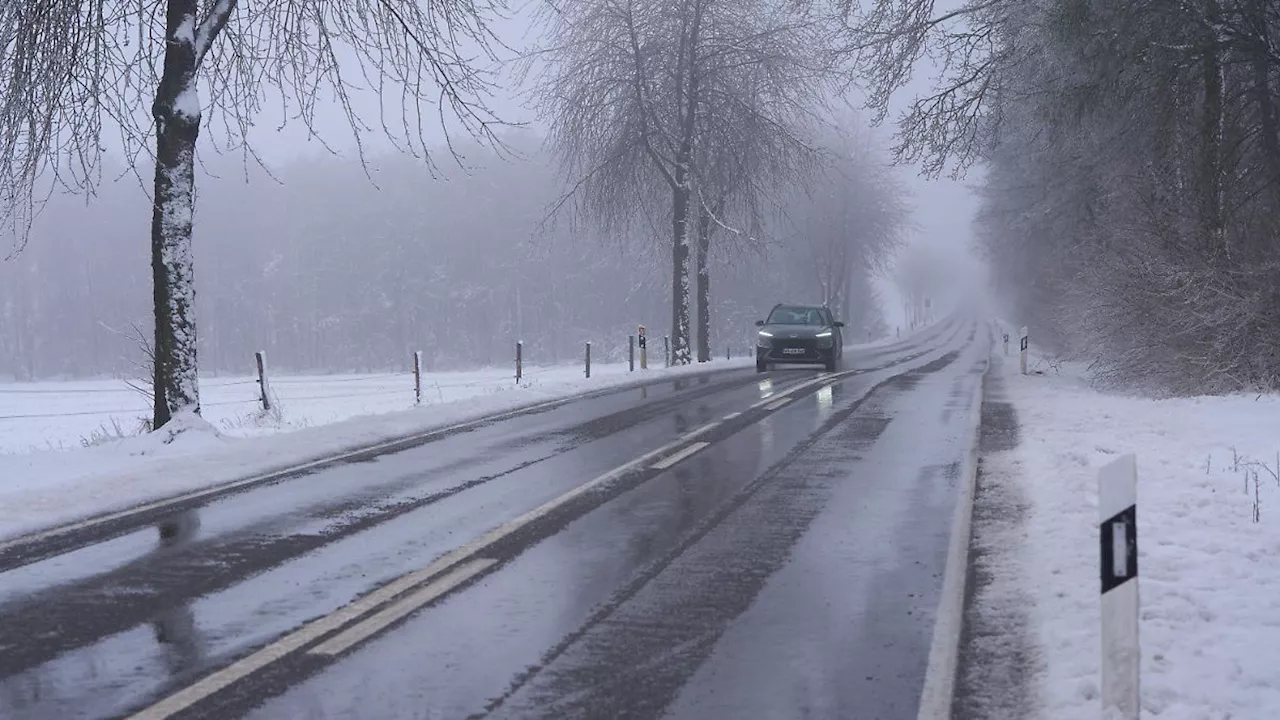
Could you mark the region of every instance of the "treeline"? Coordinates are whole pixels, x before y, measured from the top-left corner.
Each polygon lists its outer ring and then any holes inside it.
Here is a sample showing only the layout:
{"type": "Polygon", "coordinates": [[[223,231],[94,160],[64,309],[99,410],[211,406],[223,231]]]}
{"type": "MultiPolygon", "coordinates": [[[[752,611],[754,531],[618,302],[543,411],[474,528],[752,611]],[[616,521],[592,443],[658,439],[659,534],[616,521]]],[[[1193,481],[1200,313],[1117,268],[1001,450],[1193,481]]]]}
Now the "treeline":
{"type": "Polygon", "coordinates": [[[943,11],[931,0],[873,0],[852,5],[850,22],[859,36],[853,44],[875,108],[883,113],[924,56],[937,62],[932,91],[915,97],[898,120],[897,159],[918,161],[931,173],[981,168],[983,197],[975,232],[1007,311],[1030,325],[1037,341],[1092,363],[1099,379],[1160,392],[1191,393],[1280,388],[1280,112],[1275,94],[1280,78],[1280,5],[1266,0],[969,0],[943,11]]]}
{"type": "MultiPolygon", "coordinates": [[[[367,164],[325,156],[264,170],[215,157],[200,182],[195,241],[200,362],[203,373],[249,373],[254,350],[265,349],[273,367],[295,371],[377,371],[404,368],[412,351],[422,349],[430,369],[449,369],[509,363],[516,339],[522,339],[529,363],[577,360],[585,340],[595,341],[598,358],[624,359],[626,335],[643,322],[653,337],[670,333],[669,238],[605,237],[546,219],[563,183],[534,136],[514,135],[505,139],[515,160],[478,147],[464,148],[473,170],[438,177],[412,158],[377,157],[367,164]]],[[[128,175],[91,199],[56,197],[40,218],[24,253],[0,265],[0,375],[23,379],[109,375],[143,377],[152,320],[147,238],[148,199],[128,175]]],[[[731,344],[738,355],[749,350],[753,321],[777,301],[836,302],[844,307],[852,338],[885,332],[869,276],[895,246],[906,215],[891,173],[868,151],[838,150],[819,189],[795,192],[775,208],[762,242],[745,250],[713,249],[712,346],[719,355],[731,344]]]]}
{"type": "Polygon", "coordinates": [[[978,232],[1006,300],[1023,313],[1041,336],[1067,353],[1093,362],[1101,378],[1179,394],[1280,388],[1280,114],[1275,93],[1280,76],[1280,4],[1258,0],[1197,0],[1180,4],[1156,0],[1059,0],[1035,3],[1024,18],[1003,28],[1008,55],[994,85],[998,131],[993,136],[978,232]]]}

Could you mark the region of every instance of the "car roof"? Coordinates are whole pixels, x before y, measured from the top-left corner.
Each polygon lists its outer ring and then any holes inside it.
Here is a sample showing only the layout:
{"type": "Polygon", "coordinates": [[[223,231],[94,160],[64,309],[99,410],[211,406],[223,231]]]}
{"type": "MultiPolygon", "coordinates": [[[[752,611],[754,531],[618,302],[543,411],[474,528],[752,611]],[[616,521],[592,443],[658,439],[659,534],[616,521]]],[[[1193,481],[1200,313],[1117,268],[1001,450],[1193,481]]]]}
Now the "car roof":
{"type": "Polygon", "coordinates": [[[805,310],[814,309],[829,310],[829,306],[814,304],[792,303],[778,303],[771,309],[775,310],[779,308],[792,308],[805,310]]]}

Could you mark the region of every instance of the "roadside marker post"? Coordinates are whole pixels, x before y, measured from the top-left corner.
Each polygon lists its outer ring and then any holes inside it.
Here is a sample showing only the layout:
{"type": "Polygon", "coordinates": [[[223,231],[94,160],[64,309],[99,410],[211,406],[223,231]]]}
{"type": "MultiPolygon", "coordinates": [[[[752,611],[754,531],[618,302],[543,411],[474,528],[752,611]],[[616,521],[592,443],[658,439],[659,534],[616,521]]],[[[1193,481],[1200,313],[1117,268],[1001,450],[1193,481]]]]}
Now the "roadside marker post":
{"type": "Polygon", "coordinates": [[[270,394],[268,382],[265,355],[265,351],[255,351],[255,362],[257,371],[260,394],[260,401],[264,412],[271,410],[270,394]]]}
{"type": "Polygon", "coordinates": [[[1006,331],[1003,335],[1003,345],[1004,355],[1007,357],[1009,354],[1009,343],[1010,339],[1009,335],[1006,331]]]}
{"type": "Polygon", "coordinates": [[[647,370],[647,350],[646,329],[644,325],[639,325],[637,334],[640,356],[640,366],[641,370],[647,370]]]}
{"type": "Polygon", "coordinates": [[[415,351],[413,354],[413,365],[415,392],[415,405],[421,405],[422,390],[421,377],[422,355],[422,351],[415,351]]]}
{"type": "Polygon", "coordinates": [[[585,376],[588,380],[591,376],[591,351],[592,343],[588,341],[585,346],[585,376]]]}
{"type": "Polygon", "coordinates": [[[1029,345],[1028,326],[1023,326],[1020,330],[1020,366],[1021,374],[1027,375],[1027,362],[1029,345]]]}
{"type": "Polygon", "coordinates": [[[515,380],[518,385],[521,381],[522,377],[523,343],[522,341],[518,341],[516,345],[516,367],[515,380]]]}
{"type": "Polygon", "coordinates": [[[1127,453],[1099,470],[1100,561],[1102,661],[1101,665],[1102,709],[1104,716],[1125,720],[1138,720],[1140,713],[1140,687],[1139,596],[1136,511],[1136,457],[1127,453]]]}

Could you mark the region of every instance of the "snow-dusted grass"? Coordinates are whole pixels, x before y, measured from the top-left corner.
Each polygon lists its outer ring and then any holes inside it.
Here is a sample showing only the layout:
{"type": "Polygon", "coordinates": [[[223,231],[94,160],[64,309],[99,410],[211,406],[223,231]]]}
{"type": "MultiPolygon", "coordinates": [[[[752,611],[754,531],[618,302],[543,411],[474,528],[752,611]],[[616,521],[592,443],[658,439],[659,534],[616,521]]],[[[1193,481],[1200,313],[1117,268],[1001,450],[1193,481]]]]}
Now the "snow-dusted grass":
{"type": "Polygon", "coordinates": [[[1030,624],[1040,657],[1034,680],[1040,719],[1100,718],[1097,470],[1121,453],[1137,453],[1140,568],[1143,718],[1280,718],[1280,590],[1280,396],[1246,396],[1153,400],[1099,393],[1090,388],[1083,368],[1033,354],[1028,366],[1045,374],[1019,375],[1016,353],[1004,360],[997,342],[992,373],[1001,373],[1021,424],[1019,447],[984,461],[985,473],[1012,473],[1031,504],[1025,539],[996,581],[1015,582],[1033,597],[1030,624]]]}
{"type": "MultiPolygon", "coordinates": [[[[584,379],[580,368],[528,369],[520,387],[503,371],[440,374],[424,390],[424,406],[413,407],[412,386],[380,401],[358,399],[347,386],[366,386],[377,381],[352,377],[346,387],[330,378],[298,382],[296,391],[282,378],[273,382],[280,397],[288,432],[247,419],[223,432],[217,427],[240,415],[206,413],[207,424],[193,418],[188,430],[169,443],[164,433],[106,441],[87,448],[0,455],[0,538],[27,533],[82,518],[233,481],[495,413],[579,393],[628,384],[646,377],[669,377],[754,365],[750,357],[730,361],[629,373],[625,364],[593,366],[592,379],[584,379]]],[[[85,391],[102,387],[95,383],[70,383],[71,392],[44,393],[36,407],[83,407],[80,397],[97,397],[85,391]]],[[[257,385],[224,383],[231,392],[255,393],[257,385]]],[[[90,417],[101,423],[113,417],[106,402],[97,402],[104,410],[90,417]]],[[[41,437],[31,428],[24,431],[29,446],[41,437]]],[[[92,432],[88,423],[76,431],[60,430],[66,438],[73,432],[92,432]]],[[[396,379],[384,378],[390,390],[396,379]]],[[[49,383],[33,389],[53,389],[49,383]]]]}
{"type": "MultiPolygon", "coordinates": [[[[334,423],[356,417],[408,410],[414,406],[414,381],[411,373],[387,373],[367,375],[282,375],[269,377],[278,413],[262,414],[258,385],[255,377],[217,377],[201,382],[202,416],[222,434],[235,437],[257,436],[334,423]]],[[[61,382],[0,383],[0,454],[52,450],[69,450],[139,434],[150,415],[150,399],[121,380],[61,382]]],[[[520,387],[516,387],[513,368],[423,374],[423,405],[440,405],[497,394],[508,396],[527,390],[537,396],[545,386],[558,386],[583,379],[583,367],[525,367],[520,387]]],[[[627,363],[592,365],[593,379],[628,379],[627,363]]]]}
{"type": "MultiPolygon", "coordinates": [[[[414,379],[411,372],[331,375],[269,374],[270,397],[277,403],[270,413],[262,413],[258,383],[254,376],[223,376],[205,379],[200,384],[202,415],[221,434],[233,437],[263,436],[329,424],[357,417],[403,411],[414,408],[414,379]]],[[[24,383],[0,382],[0,455],[55,450],[75,450],[145,433],[151,413],[150,397],[125,380],[80,380],[24,383]]],[[[424,373],[422,377],[422,405],[442,405],[498,394],[508,397],[525,389],[537,394],[548,388],[584,380],[582,364],[544,367],[524,366],[520,386],[515,385],[514,366],[461,372],[424,373]]],[[[592,380],[635,380],[626,363],[597,363],[592,364],[592,380]]],[[[848,346],[852,349],[869,350],[890,346],[935,329],[944,317],[897,338],[893,336],[848,346]]],[[[650,370],[663,359],[650,357],[650,370]]],[[[723,355],[712,364],[724,365],[723,355]]],[[[749,364],[749,360],[738,358],[735,362],[749,364]]]]}
{"type": "MultiPolygon", "coordinates": [[[[521,384],[514,382],[514,368],[423,374],[423,405],[415,408],[412,374],[325,376],[272,376],[269,382],[279,413],[262,413],[258,404],[259,389],[254,377],[214,378],[202,383],[203,419],[187,418],[184,432],[170,443],[166,432],[139,436],[139,425],[148,415],[148,399],[121,382],[100,381],[0,384],[0,538],[23,534],[68,522],[254,476],[527,405],[642,380],[754,365],[752,356],[698,365],[630,372],[626,363],[592,364],[592,378],[584,379],[582,366],[525,367],[521,384]]],[[[899,339],[849,347],[854,350],[893,345],[936,329],[936,322],[899,339]]]]}

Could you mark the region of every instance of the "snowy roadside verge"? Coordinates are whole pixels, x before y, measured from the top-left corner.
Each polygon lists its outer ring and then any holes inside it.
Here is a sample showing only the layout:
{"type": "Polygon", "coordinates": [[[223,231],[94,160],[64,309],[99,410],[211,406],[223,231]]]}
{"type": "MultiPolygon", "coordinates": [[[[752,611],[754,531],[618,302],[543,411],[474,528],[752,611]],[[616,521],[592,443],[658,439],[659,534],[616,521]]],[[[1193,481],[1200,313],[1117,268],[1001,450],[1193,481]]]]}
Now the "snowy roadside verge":
{"type": "Polygon", "coordinates": [[[754,366],[753,358],[651,370],[643,373],[550,382],[401,411],[352,418],[317,427],[260,437],[230,437],[210,427],[180,434],[173,443],[163,444],[159,433],[113,441],[79,450],[0,455],[0,539],[12,538],[102,514],[131,508],[151,501],[226,484],[487,417],[602,390],[620,389],[664,379],[754,366]]]}
{"type": "Polygon", "coordinates": [[[1021,490],[1028,511],[1016,542],[1005,543],[1009,562],[994,563],[999,583],[1023,589],[1031,602],[1027,624],[1032,630],[1031,690],[1037,718],[1064,720],[1100,717],[1097,471],[1123,452],[1137,454],[1143,718],[1280,718],[1280,679],[1273,670],[1280,658],[1280,616],[1275,611],[1280,564],[1280,397],[1247,395],[1156,400],[1102,393],[1091,388],[1083,366],[1055,361],[1032,350],[1027,377],[1018,372],[1016,345],[1007,359],[997,343],[991,373],[999,373],[1018,419],[1019,444],[984,461],[984,473],[998,474],[1021,490]]]}
{"type": "MultiPolygon", "coordinates": [[[[625,364],[593,366],[592,379],[581,378],[581,367],[543,368],[518,387],[506,376],[484,382],[451,383],[453,390],[442,402],[388,411],[359,413],[319,426],[259,428],[247,437],[236,437],[211,425],[180,435],[171,445],[161,442],[162,433],[107,441],[84,449],[43,451],[20,454],[0,454],[0,541],[43,531],[79,521],[262,476],[500,414],[600,391],[620,389],[662,379],[755,366],[753,356],[688,366],[628,372],[625,364]]],[[[847,350],[870,350],[876,358],[932,341],[956,319],[951,316],[895,340],[847,346],[847,350]]],[[[335,411],[351,413],[350,406],[335,411]]]]}
{"type": "MultiPolygon", "coordinates": [[[[414,378],[411,371],[356,374],[301,374],[271,373],[269,383],[272,411],[263,414],[260,403],[260,387],[255,376],[222,376],[200,379],[202,416],[223,435],[241,437],[281,434],[364,416],[404,411],[415,407],[414,378]]],[[[0,454],[74,449],[142,434],[142,422],[151,416],[149,389],[123,380],[91,380],[0,383],[0,454]]],[[[584,377],[582,365],[525,366],[520,385],[515,385],[513,367],[422,373],[423,405],[441,405],[493,394],[505,394],[578,381],[584,377]]],[[[636,378],[625,363],[593,363],[592,378],[636,378]]]]}
{"type": "MultiPolygon", "coordinates": [[[[276,435],[364,416],[406,411],[415,407],[414,377],[411,371],[356,374],[295,374],[271,372],[268,380],[273,409],[267,414],[261,411],[259,384],[255,376],[219,376],[200,379],[202,416],[221,434],[232,437],[276,435]]],[[[0,382],[0,455],[75,450],[141,434],[151,414],[149,389],[123,379],[20,382],[0,382]]],[[[514,368],[494,367],[465,371],[426,372],[422,374],[422,404],[443,405],[491,395],[552,388],[583,379],[584,367],[578,363],[555,366],[524,366],[520,386],[514,384],[514,368]]],[[[865,344],[849,345],[850,349],[879,355],[926,340],[946,325],[945,320],[921,326],[903,338],[888,337],[865,344]]],[[[625,362],[592,363],[593,380],[636,378],[625,362]]],[[[655,369],[661,366],[661,358],[655,358],[655,369]]]]}

